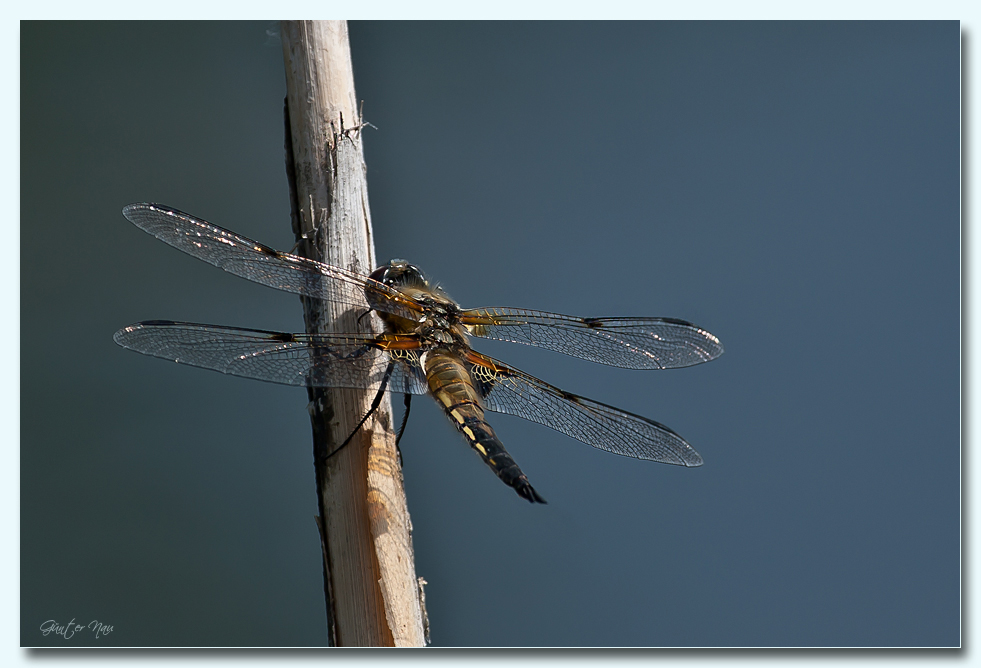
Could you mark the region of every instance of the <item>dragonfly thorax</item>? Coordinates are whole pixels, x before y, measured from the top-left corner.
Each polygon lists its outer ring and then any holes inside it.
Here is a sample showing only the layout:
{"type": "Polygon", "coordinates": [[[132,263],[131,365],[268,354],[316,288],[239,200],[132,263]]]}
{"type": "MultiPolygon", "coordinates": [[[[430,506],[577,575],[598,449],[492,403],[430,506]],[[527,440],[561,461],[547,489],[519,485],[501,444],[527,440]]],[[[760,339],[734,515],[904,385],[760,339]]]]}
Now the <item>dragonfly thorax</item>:
{"type": "Polygon", "coordinates": [[[366,297],[373,308],[377,310],[389,333],[417,335],[426,346],[468,344],[468,331],[460,322],[460,307],[436,285],[430,284],[419,268],[403,260],[394,259],[387,264],[380,266],[371,273],[370,278],[400,293],[420,306],[418,316],[411,319],[406,318],[389,311],[385,297],[375,297],[370,286],[366,287],[366,297]]]}

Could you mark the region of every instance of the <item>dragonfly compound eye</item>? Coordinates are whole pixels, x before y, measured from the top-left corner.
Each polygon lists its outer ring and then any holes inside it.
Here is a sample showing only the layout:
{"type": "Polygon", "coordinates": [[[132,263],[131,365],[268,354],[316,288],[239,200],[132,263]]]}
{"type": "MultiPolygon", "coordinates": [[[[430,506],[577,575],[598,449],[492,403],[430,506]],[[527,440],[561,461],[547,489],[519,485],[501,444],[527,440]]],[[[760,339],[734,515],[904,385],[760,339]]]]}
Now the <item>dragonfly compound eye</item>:
{"type": "Polygon", "coordinates": [[[429,285],[419,268],[401,259],[393,259],[388,264],[380,266],[370,274],[371,278],[390,286],[404,286],[425,287],[429,285]]]}

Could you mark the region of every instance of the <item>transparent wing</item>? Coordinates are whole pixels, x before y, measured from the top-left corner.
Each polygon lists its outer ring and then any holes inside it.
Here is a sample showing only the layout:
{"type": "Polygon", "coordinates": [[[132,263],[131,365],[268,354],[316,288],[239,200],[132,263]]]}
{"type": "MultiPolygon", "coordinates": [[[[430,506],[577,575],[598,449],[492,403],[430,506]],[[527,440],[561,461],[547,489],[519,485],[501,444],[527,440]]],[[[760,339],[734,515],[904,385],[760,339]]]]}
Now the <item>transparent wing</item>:
{"type": "Polygon", "coordinates": [[[171,246],[233,274],[270,287],[319,299],[327,300],[365,310],[370,308],[365,295],[366,286],[375,300],[371,307],[415,321],[422,315],[419,305],[398,291],[368,277],[344,269],[276,250],[173,208],[149,203],[136,203],[123,208],[123,215],[136,226],[171,246]]]}
{"type": "Polygon", "coordinates": [[[357,335],[340,334],[322,335],[295,334],[171,321],[146,321],[120,329],[113,337],[117,344],[140,353],[238,376],[288,385],[377,389],[391,359],[397,361],[387,389],[396,393],[425,394],[429,391],[415,350],[386,351],[382,349],[378,339],[357,335]]]}
{"type": "Polygon", "coordinates": [[[471,374],[488,410],[517,416],[549,427],[599,449],[630,457],[692,467],[699,466],[703,463],[701,456],[680,436],[666,426],[644,417],[561,390],[514,368],[474,351],[467,351],[466,359],[470,364],[471,374]]]}
{"type": "Polygon", "coordinates": [[[689,322],[670,318],[582,318],[529,310],[500,307],[465,310],[460,321],[469,327],[473,335],[491,339],[528,344],[596,362],[624,368],[643,369],[658,369],[684,367],[709,361],[721,355],[725,350],[717,337],[689,322]]]}

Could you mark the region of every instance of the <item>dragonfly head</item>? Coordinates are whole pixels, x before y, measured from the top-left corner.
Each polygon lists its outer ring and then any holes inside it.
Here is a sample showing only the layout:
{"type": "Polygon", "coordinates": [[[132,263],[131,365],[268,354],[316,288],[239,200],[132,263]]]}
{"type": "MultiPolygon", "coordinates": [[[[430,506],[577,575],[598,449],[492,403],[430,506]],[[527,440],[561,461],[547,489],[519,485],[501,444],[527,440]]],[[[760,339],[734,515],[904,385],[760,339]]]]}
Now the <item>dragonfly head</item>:
{"type": "Polygon", "coordinates": [[[388,263],[377,268],[370,274],[370,278],[395,288],[405,287],[428,288],[428,282],[419,268],[402,259],[393,259],[388,263]]]}

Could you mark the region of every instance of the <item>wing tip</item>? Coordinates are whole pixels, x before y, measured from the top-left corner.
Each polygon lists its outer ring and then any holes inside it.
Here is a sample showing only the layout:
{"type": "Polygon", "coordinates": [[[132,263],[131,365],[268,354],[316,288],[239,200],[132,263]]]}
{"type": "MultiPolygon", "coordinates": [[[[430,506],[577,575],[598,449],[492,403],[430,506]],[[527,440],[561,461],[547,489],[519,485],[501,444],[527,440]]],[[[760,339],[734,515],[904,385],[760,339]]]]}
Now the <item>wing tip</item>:
{"type": "Polygon", "coordinates": [[[682,465],[688,468],[693,468],[702,466],[705,463],[702,457],[691,445],[675,432],[666,427],[663,428],[671,433],[681,443],[676,443],[676,446],[679,446],[676,451],[682,465]]]}
{"type": "Polygon", "coordinates": [[[702,457],[696,452],[692,451],[688,456],[683,459],[684,466],[691,468],[699,467],[703,465],[704,461],[702,457]]]}
{"type": "Polygon", "coordinates": [[[156,208],[158,206],[151,203],[145,202],[138,202],[134,203],[131,203],[124,206],[121,211],[123,216],[129,221],[133,222],[133,215],[140,211],[156,208]]]}
{"type": "Polygon", "coordinates": [[[114,343],[125,348],[130,348],[126,341],[127,337],[134,332],[143,328],[143,323],[135,323],[135,324],[124,327],[116,331],[112,336],[114,343]]]}
{"type": "Polygon", "coordinates": [[[182,216],[193,220],[193,217],[173,207],[149,202],[136,202],[124,206],[121,211],[123,216],[132,223],[142,228],[142,216],[147,212],[153,212],[160,214],[171,216],[182,216]]]}

